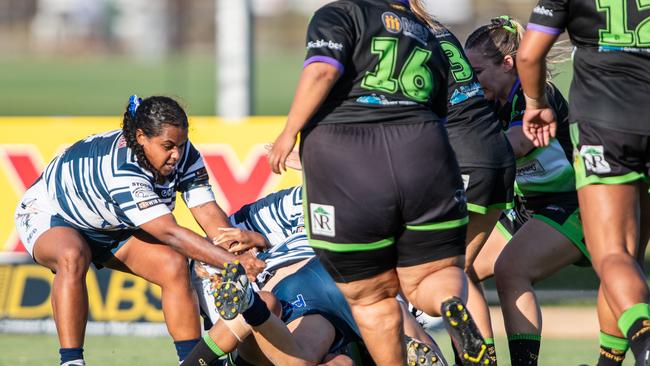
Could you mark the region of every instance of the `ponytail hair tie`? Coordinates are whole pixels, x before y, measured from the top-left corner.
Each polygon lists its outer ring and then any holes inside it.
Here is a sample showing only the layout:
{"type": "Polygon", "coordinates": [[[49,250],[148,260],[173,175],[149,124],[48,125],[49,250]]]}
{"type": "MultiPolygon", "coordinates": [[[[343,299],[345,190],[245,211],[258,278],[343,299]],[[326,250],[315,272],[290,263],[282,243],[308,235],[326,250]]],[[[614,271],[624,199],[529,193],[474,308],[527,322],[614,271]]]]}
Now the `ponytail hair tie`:
{"type": "Polygon", "coordinates": [[[137,95],[133,95],[129,97],[128,111],[129,113],[132,118],[135,118],[136,112],[142,100],[142,99],[137,96],[137,95]]]}
{"type": "Polygon", "coordinates": [[[495,28],[502,28],[511,33],[517,34],[517,30],[515,25],[512,21],[509,15],[502,15],[498,17],[491,19],[492,26],[495,28]]]}

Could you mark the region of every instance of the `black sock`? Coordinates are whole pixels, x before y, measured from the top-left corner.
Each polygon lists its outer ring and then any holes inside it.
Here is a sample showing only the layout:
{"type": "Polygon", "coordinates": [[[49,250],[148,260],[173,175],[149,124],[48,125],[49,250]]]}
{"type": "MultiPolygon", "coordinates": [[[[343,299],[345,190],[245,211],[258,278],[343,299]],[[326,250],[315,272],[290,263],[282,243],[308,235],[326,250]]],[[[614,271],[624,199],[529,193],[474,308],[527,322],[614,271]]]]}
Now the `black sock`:
{"type": "Polygon", "coordinates": [[[200,341],[185,358],[181,364],[183,366],[203,366],[209,364],[225,354],[210,337],[207,332],[200,341]]]}
{"type": "Polygon", "coordinates": [[[541,337],[537,335],[527,334],[516,334],[508,337],[509,348],[510,352],[511,364],[513,366],[537,366],[540,346],[541,337]]]}
{"type": "Polygon", "coordinates": [[[494,339],[492,338],[485,338],[485,343],[487,347],[486,352],[487,356],[491,362],[491,366],[497,366],[497,362],[496,349],[494,343],[494,339]]]}
{"type": "Polygon", "coordinates": [[[246,310],[242,312],[242,315],[248,324],[252,326],[256,326],[260,325],[270,318],[271,314],[266,304],[257,293],[252,294],[254,297],[252,305],[246,310]]]}
{"type": "Polygon", "coordinates": [[[600,345],[600,355],[596,366],[622,366],[625,356],[625,352],[621,352],[620,350],[614,349],[600,345]]]}
{"type": "Polygon", "coordinates": [[[635,358],[639,358],[643,352],[647,351],[648,344],[650,341],[650,320],[645,318],[638,318],[632,325],[629,329],[627,333],[627,337],[629,341],[630,347],[635,357],[635,358]]]}
{"type": "Polygon", "coordinates": [[[599,336],[600,346],[598,362],[596,366],[621,366],[625,358],[625,354],[629,347],[629,343],[627,339],[605,333],[601,331],[599,336]]]}

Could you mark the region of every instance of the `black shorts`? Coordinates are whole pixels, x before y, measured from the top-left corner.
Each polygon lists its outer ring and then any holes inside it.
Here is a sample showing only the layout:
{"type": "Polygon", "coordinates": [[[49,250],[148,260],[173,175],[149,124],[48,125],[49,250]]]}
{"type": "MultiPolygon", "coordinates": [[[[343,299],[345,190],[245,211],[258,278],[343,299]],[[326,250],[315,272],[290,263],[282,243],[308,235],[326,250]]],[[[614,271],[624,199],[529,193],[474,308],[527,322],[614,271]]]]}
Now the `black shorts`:
{"type": "Polygon", "coordinates": [[[466,191],[468,211],[486,215],[489,209],[508,209],[513,208],[514,182],[516,171],[515,164],[505,168],[487,168],[467,167],[461,166],[461,172],[464,185],[466,191]]]}
{"type": "Polygon", "coordinates": [[[445,258],[464,254],[467,218],[466,199],[458,166],[443,126],[435,122],[417,123],[330,124],[320,125],[304,133],[301,140],[301,153],[304,176],[305,220],[310,243],[315,249],[323,265],[337,282],[348,282],[369,278],[399,266],[411,266],[445,258]]]}
{"type": "Polygon", "coordinates": [[[518,197],[515,200],[515,206],[513,209],[504,211],[498,221],[496,227],[507,240],[510,240],[521,227],[532,218],[534,218],[544,222],[555,229],[569,239],[583,255],[582,259],[575,264],[590,266],[590,257],[585,244],[581,221],[580,221],[578,200],[575,192],[570,193],[563,193],[547,194],[542,196],[526,199],[518,197]]]}
{"type": "Polygon", "coordinates": [[[571,124],[571,135],[574,148],[574,167],[576,174],[576,182],[577,188],[592,184],[624,184],[643,179],[648,182],[650,174],[650,136],[617,131],[609,129],[591,123],[581,122],[571,124]]]}

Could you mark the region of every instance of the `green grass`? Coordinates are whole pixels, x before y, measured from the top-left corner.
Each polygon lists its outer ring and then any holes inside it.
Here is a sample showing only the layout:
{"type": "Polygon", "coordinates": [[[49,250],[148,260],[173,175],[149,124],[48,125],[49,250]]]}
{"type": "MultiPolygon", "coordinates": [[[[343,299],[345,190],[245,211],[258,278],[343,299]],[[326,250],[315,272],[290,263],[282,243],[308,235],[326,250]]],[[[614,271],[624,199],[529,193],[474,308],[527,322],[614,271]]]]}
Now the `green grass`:
{"type": "MultiPolygon", "coordinates": [[[[78,59],[0,59],[0,115],[118,115],[122,113],[129,95],[135,93],[142,95],[162,94],[180,97],[191,115],[215,115],[215,87],[216,69],[214,58],[208,55],[170,57],[157,62],[147,63],[116,56],[108,56],[78,59]]],[[[302,54],[298,52],[267,54],[254,64],[254,112],[259,115],[282,115],[287,114],[302,65],[302,54]]]]}
{"type": "MultiPolygon", "coordinates": [[[[598,357],[598,341],[596,337],[592,339],[542,339],[541,351],[538,366],[571,366],[596,365],[598,357]]],[[[499,366],[509,366],[510,364],[507,341],[505,338],[496,338],[495,343],[499,366]]],[[[448,361],[453,365],[453,354],[448,336],[443,332],[435,332],[433,334],[448,361]]],[[[631,366],[634,364],[631,352],[629,352],[623,366],[631,366]]]]}
{"type": "MultiPolygon", "coordinates": [[[[94,366],[133,365],[145,366],[176,365],[177,360],[171,339],[167,337],[92,336],[88,336],[84,347],[87,363],[94,366]]],[[[55,365],[58,361],[58,343],[56,337],[51,335],[16,335],[0,334],[0,366],[39,365],[55,365]]],[[[562,366],[595,365],[597,360],[598,344],[597,338],[591,339],[543,339],[539,366],[562,366]]],[[[496,343],[499,366],[506,366],[510,365],[508,357],[506,340],[502,338],[497,338],[496,343]]],[[[434,335],[448,360],[453,360],[449,341],[445,333],[438,332],[434,335]]],[[[633,366],[631,353],[628,353],[628,358],[623,365],[628,366],[633,366]]]]}
{"type": "MultiPolygon", "coordinates": [[[[121,115],[129,95],[135,93],[142,95],[162,94],[180,97],[184,101],[190,115],[215,115],[215,82],[217,66],[212,55],[193,54],[173,56],[151,62],[140,62],[120,56],[101,56],[78,58],[0,58],[0,115],[18,116],[23,115],[47,116],[54,115],[121,115]]],[[[303,56],[301,49],[287,51],[258,54],[253,66],[253,110],[255,115],[287,115],[302,66],[303,56]]],[[[571,73],[569,64],[558,66],[559,73],[555,81],[563,92],[567,92],[571,73]]]]}
{"type": "MultiPolygon", "coordinates": [[[[137,365],[142,366],[177,365],[178,361],[171,338],[167,337],[102,336],[87,336],[84,348],[86,361],[89,365],[100,366],[110,366],[137,365]]],[[[0,334],[0,366],[33,365],[57,365],[59,361],[58,347],[58,339],[53,335],[22,335],[0,334]]]]}

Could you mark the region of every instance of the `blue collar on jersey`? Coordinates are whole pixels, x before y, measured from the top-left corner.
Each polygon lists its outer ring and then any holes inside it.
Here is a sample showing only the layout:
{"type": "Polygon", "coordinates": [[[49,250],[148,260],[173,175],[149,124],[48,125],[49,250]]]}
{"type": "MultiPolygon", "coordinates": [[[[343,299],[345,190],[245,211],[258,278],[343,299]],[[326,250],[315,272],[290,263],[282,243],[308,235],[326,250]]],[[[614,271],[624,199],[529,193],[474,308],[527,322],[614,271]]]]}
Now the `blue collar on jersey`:
{"type": "Polygon", "coordinates": [[[409,5],[409,0],[396,0],[396,1],[401,3],[405,5],[405,6],[409,6],[410,4],[409,5]]]}
{"type": "Polygon", "coordinates": [[[517,78],[514,83],[511,90],[510,91],[507,100],[508,103],[511,103],[521,84],[519,78],[517,78]]]}

